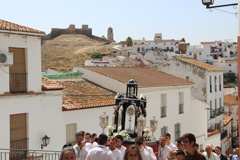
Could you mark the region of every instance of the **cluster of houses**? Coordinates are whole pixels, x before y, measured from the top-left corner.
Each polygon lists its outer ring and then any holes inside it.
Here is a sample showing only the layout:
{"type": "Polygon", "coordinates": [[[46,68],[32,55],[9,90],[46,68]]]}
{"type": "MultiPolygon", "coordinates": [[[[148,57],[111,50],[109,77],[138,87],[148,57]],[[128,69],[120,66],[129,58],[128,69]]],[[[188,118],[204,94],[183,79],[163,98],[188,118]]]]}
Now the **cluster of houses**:
{"type": "MultiPolygon", "coordinates": [[[[207,144],[211,144],[214,146],[222,146],[222,152],[229,154],[232,150],[232,139],[237,136],[238,124],[237,100],[235,95],[228,95],[224,96],[224,90],[223,77],[224,69],[199,61],[193,58],[174,56],[171,58],[167,57],[163,62],[153,67],[115,66],[100,65],[75,67],[73,71],[79,74],[81,78],[58,80],[52,80],[41,75],[41,38],[45,33],[41,31],[6,21],[0,20],[0,80],[1,84],[0,91],[0,119],[1,137],[0,148],[11,149],[17,149],[42,150],[42,140],[45,135],[50,138],[49,144],[43,148],[45,150],[61,151],[63,144],[75,142],[75,132],[82,130],[92,133],[102,134],[102,129],[99,125],[99,116],[105,112],[109,117],[109,124],[113,124],[112,120],[115,104],[115,96],[118,93],[126,93],[126,85],[130,79],[135,79],[138,84],[138,93],[145,96],[147,100],[147,112],[146,125],[150,126],[150,121],[154,116],[158,121],[157,129],[154,136],[159,137],[168,132],[172,135],[172,142],[185,133],[189,132],[194,133],[201,150],[207,144]]],[[[179,44],[183,43],[185,45],[184,39],[180,40],[162,40],[161,34],[156,34],[154,41],[145,41],[133,42],[133,48],[136,47],[139,52],[169,53],[181,54],[185,50],[186,54],[190,54],[183,45],[179,50],[179,44]]],[[[116,54],[125,54],[129,57],[129,52],[123,52],[125,46],[118,45],[119,49],[116,54]]],[[[147,64],[149,60],[139,60],[137,55],[132,54],[134,60],[138,59],[141,64],[147,64]]],[[[227,48],[222,48],[222,56],[218,55],[217,59],[224,58],[227,48]]],[[[231,59],[231,50],[228,55],[231,59]]],[[[191,55],[196,53],[191,50],[191,55]]]]}
{"type": "Polygon", "coordinates": [[[167,39],[162,39],[162,33],[156,33],[153,41],[147,41],[143,38],[142,40],[133,40],[133,46],[126,46],[126,41],[122,41],[117,45],[113,47],[114,51],[108,54],[104,54],[103,59],[93,60],[87,60],[84,66],[144,66],[155,66],[159,64],[176,56],[193,58],[199,61],[207,63],[220,68],[224,69],[224,73],[232,72],[237,74],[237,44],[233,42],[224,42],[220,41],[210,42],[203,42],[199,45],[190,45],[190,43],[187,43],[183,37],[181,40],[167,39]],[[120,60],[123,63],[119,63],[120,60]]]}

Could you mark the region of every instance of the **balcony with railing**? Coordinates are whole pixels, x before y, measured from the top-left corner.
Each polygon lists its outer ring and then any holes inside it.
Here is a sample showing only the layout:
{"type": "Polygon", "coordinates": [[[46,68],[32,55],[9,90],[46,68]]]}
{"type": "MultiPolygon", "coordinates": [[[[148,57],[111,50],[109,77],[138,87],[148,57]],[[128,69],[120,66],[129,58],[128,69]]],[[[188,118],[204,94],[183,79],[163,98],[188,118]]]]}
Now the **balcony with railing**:
{"type": "Polygon", "coordinates": [[[219,116],[221,113],[221,108],[217,108],[216,111],[216,116],[219,116]]]}
{"type": "Polygon", "coordinates": [[[28,91],[26,90],[27,86],[26,88],[27,73],[10,73],[10,78],[9,76],[10,84],[10,92],[13,93],[22,93],[28,91]]]}
{"type": "Polygon", "coordinates": [[[26,138],[22,139],[14,140],[10,141],[10,148],[13,149],[27,149],[28,142],[28,138],[26,138]]]}
{"type": "Polygon", "coordinates": [[[226,111],[224,111],[224,107],[220,107],[220,111],[222,114],[226,111]]]}
{"type": "Polygon", "coordinates": [[[0,147],[0,160],[59,160],[60,158],[61,152],[59,151],[51,151],[39,150],[35,150],[17,149],[1,149],[0,147]]]}
{"type": "Polygon", "coordinates": [[[210,118],[214,118],[216,115],[216,110],[210,110],[210,118]]]}

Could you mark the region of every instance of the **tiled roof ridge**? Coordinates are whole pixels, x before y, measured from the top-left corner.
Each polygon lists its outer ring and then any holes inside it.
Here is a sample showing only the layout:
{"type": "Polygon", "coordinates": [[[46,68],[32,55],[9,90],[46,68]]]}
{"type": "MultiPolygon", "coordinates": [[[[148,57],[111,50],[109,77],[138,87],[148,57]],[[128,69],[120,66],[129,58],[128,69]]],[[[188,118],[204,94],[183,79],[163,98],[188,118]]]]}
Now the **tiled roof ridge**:
{"type": "Polygon", "coordinates": [[[224,71],[224,70],[218,67],[216,67],[212,65],[208,64],[204,62],[199,61],[193,58],[188,57],[184,57],[174,56],[173,58],[180,60],[185,62],[199,67],[206,70],[215,70],[224,71]],[[205,67],[195,64],[185,60],[186,59],[192,60],[198,63],[203,63],[203,64],[208,66],[212,68],[213,69],[208,69],[205,67]]]}
{"type": "Polygon", "coordinates": [[[224,116],[224,125],[227,125],[233,118],[231,116],[225,115],[224,116]]]}
{"type": "Polygon", "coordinates": [[[102,106],[106,106],[113,105],[115,104],[115,100],[102,100],[100,101],[90,102],[70,104],[63,104],[62,106],[63,110],[73,110],[80,109],[93,108],[102,106]]]}
{"type": "Polygon", "coordinates": [[[42,87],[46,89],[63,89],[64,87],[64,86],[50,79],[43,76],[42,75],[42,80],[41,84],[42,82],[42,87]],[[46,83],[44,82],[48,82],[48,84],[46,83]]]}
{"type": "MultiPolygon", "coordinates": [[[[137,68],[145,69],[154,70],[158,72],[160,72],[164,74],[168,75],[175,78],[180,79],[191,84],[191,85],[195,84],[194,82],[184,79],[180,77],[177,77],[168,73],[162,71],[158,71],[157,69],[150,67],[145,67],[147,66],[141,67],[114,67],[110,66],[106,68],[137,68]]],[[[106,74],[90,69],[91,68],[95,68],[95,66],[91,66],[89,67],[85,67],[85,69],[90,70],[94,72],[105,76],[116,80],[125,84],[128,82],[121,81],[120,79],[119,79],[115,77],[109,76],[111,75],[106,74]]],[[[107,67],[105,66],[101,66],[101,68],[105,68],[107,67]]],[[[156,86],[151,86],[154,87],[158,87],[156,86]]],[[[98,67],[99,69],[99,66],[98,67]]]]}
{"type": "Polygon", "coordinates": [[[36,33],[45,34],[45,32],[39,30],[24,26],[16,24],[17,23],[14,23],[0,19],[0,30],[16,31],[23,32],[32,33],[36,33]]]}

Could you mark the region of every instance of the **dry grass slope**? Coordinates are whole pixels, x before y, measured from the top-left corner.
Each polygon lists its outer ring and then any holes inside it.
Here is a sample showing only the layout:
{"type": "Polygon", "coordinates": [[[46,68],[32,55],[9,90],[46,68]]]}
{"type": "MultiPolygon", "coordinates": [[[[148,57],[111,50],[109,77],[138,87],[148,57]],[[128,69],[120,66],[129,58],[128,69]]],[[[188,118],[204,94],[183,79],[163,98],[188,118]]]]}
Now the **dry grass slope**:
{"type": "Polygon", "coordinates": [[[110,45],[103,45],[103,43],[95,40],[83,35],[62,35],[55,38],[56,39],[48,40],[44,41],[42,45],[42,71],[46,70],[45,69],[45,54],[48,54],[46,60],[46,64],[47,68],[51,68],[60,72],[71,72],[74,66],[78,66],[84,64],[85,60],[90,58],[90,54],[94,52],[107,53],[109,53],[113,51],[112,47],[114,46],[110,45]]]}

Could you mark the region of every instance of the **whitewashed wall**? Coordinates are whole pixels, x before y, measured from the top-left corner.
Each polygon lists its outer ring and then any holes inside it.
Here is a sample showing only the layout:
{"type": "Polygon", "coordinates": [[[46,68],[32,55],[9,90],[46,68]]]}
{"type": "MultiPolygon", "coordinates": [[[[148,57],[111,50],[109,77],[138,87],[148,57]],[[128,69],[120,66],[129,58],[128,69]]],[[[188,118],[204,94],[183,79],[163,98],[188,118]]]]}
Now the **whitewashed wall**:
{"type": "MultiPolygon", "coordinates": [[[[33,36],[28,36],[9,34],[11,35],[7,36],[6,37],[4,33],[0,33],[0,50],[6,53],[9,53],[9,47],[21,48],[25,48],[26,54],[25,53],[26,59],[26,64],[27,64],[26,68],[27,74],[27,91],[41,92],[41,38],[33,36]]],[[[5,72],[4,73],[1,69],[0,72],[1,76],[0,81],[0,83],[5,85],[2,87],[0,87],[0,94],[2,94],[5,92],[9,92],[9,75],[6,72],[8,72],[9,73],[8,67],[4,67],[0,66],[3,70],[7,71],[5,72]]]]}
{"type": "Polygon", "coordinates": [[[185,133],[190,132],[192,131],[190,126],[191,122],[190,117],[191,119],[191,103],[190,86],[175,86],[173,87],[164,87],[144,88],[140,88],[139,91],[139,95],[142,94],[147,97],[147,125],[150,126],[150,119],[152,119],[154,115],[158,121],[158,128],[155,134],[155,135],[158,140],[161,135],[161,129],[164,125],[168,127],[168,131],[171,135],[171,139],[173,143],[175,140],[175,124],[180,123],[181,125],[181,136],[185,133]],[[167,116],[163,118],[161,118],[161,94],[166,94],[167,96],[167,116]],[[183,114],[179,114],[179,103],[178,101],[179,97],[179,92],[183,92],[184,94],[184,112],[183,114]]]}
{"type": "Polygon", "coordinates": [[[62,147],[66,142],[66,124],[77,123],[77,131],[85,130],[91,133],[96,132],[98,135],[103,132],[99,125],[99,116],[105,111],[109,116],[109,123],[112,123],[111,118],[113,115],[113,106],[103,107],[91,109],[87,109],[68,111],[62,111],[62,98],[61,91],[47,91],[40,95],[9,96],[4,96],[0,97],[0,107],[1,105],[0,114],[1,112],[0,121],[3,123],[0,123],[1,130],[0,137],[3,137],[0,143],[0,148],[10,148],[10,115],[14,114],[27,113],[27,126],[28,130],[27,132],[29,140],[29,144],[28,148],[30,149],[41,150],[41,139],[45,134],[51,138],[48,146],[43,148],[46,150],[55,150],[60,151],[62,147]]]}

